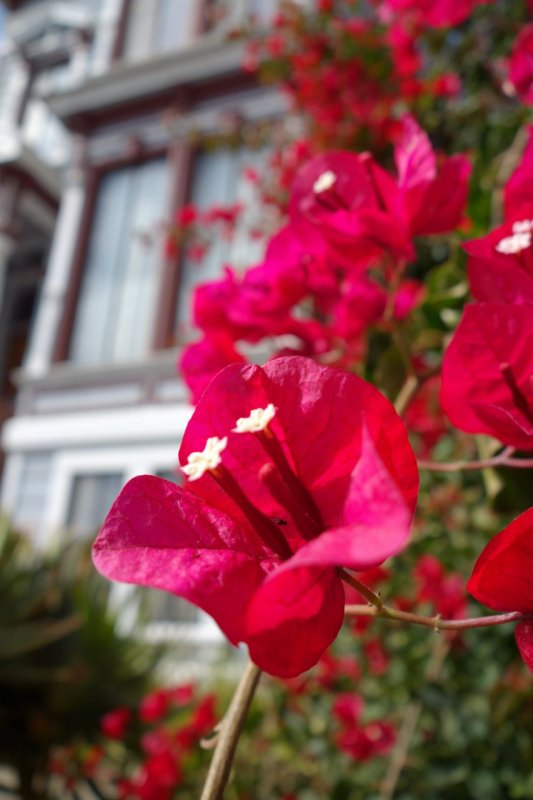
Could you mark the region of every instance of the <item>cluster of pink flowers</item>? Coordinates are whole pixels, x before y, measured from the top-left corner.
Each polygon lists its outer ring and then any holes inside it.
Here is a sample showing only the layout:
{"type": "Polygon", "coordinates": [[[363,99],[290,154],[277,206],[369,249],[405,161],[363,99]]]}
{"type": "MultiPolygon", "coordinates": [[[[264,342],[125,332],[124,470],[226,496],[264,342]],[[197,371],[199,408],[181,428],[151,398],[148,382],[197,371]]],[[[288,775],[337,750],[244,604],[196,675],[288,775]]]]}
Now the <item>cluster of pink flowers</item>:
{"type": "Polygon", "coordinates": [[[423,285],[402,275],[406,262],[414,258],[414,238],[450,232],[463,224],[470,166],[464,155],[448,157],[435,153],[427,137],[412,117],[406,116],[395,148],[396,176],[382,169],[370,154],[339,151],[313,157],[300,169],[293,184],[290,201],[290,221],[269,243],[263,263],[238,276],[228,267],[222,279],[198,286],[193,299],[193,321],[205,337],[185,349],[179,365],[196,402],[213,375],[226,364],[246,361],[237,343],[276,342],[277,338],[290,336],[290,342],[284,341],[278,355],[296,352],[350,369],[362,359],[368,326],[405,319],[424,296],[423,285]]]}
{"type": "Polygon", "coordinates": [[[109,711],[100,719],[101,739],[97,745],[77,749],[73,747],[58,749],[52,758],[50,769],[54,774],[63,776],[65,789],[73,789],[82,777],[106,781],[116,787],[117,797],[122,800],[173,800],[176,790],[182,785],[187,768],[185,763],[188,755],[197,748],[202,737],[211,733],[216,721],[214,694],[200,695],[196,686],[192,682],[173,687],[157,689],[146,695],[136,709],[122,706],[109,711]],[[132,753],[136,754],[134,760],[137,766],[132,766],[132,753]],[[117,749],[117,742],[126,750],[117,749]]]}
{"type": "Polygon", "coordinates": [[[335,736],[336,743],[341,751],[358,761],[365,761],[389,753],[395,742],[395,731],[393,725],[385,721],[375,720],[364,723],[360,721],[364,708],[364,700],[361,695],[347,692],[338,695],[333,703],[332,714],[339,724],[339,729],[335,736]]]}
{"type": "MultiPolygon", "coordinates": [[[[466,306],[462,318],[446,351],[442,367],[441,404],[456,428],[473,433],[485,433],[520,451],[533,451],[533,137],[532,130],[521,161],[504,188],[504,222],[486,236],[466,243],[465,249],[468,254],[468,273],[471,291],[477,302],[466,306]]],[[[468,589],[476,599],[495,610],[533,612],[531,589],[533,518],[530,508],[490,543],[477,562],[468,589]]],[[[533,670],[533,625],[524,621],[517,628],[516,637],[524,660],[533,670]]]]}
{"type": "MultiPolygon", "coordinates": [[[[378,615],[437,627],[437,618],[467,622],[464,580],[426,552],[411,569],[412,589],[386,608],[373,588],[388,573],[379,566],[406,548],[418,495],[418,468],[404,422],[380,391],[354,374],[365,357],[369,331],[397,334],[424,300],[425,286],[408,275],[422,238],[465,232],[470,163],[465,154],[447,156],[437,151],[411,114],[394,117],[386,95],[376,127],[394,137],[394,171],[381,166],[371,153],[340,149],[317,153],[303,140],[278,160],[286,178],[288,222],[269,242],[263,261],[239,275],[228,266],[219,279],[199,286],[194,293],[193,321],[204,337],[184,350],[180,365],[196,404],[178,455],[187,481],[183,487],[150,475],[129,480],[113,505],[94,546],[94,563],[106,577],[179,594],[211,615],[232,644],[244,644],[257,667],[289,682],[294,699],[312,687],[334,685],[340,673],[357,681],[365,664],[374,676],[388,671],[389,653],[371,626],[378,615]],[[350,624],[362,638],[362,659],[333,657],[329,651],[347,612],[361,615],[350,624]],[[263,367],[247,363],[247,353],[259,343],[271,356],[263,367]],[[418,605],[428,605],[436,618],[414,618],[418,605]],[[295,171],[298,154],[310,157],[295,171]],[[313,677],[301,675],[317,664],[313,677]]],[[[511,450],[533,451],[533,134],[520,162],[504,189],[504,221],[492,233],[465,243],[472,303],[467,304],[439,368],[441,339],[407,356],[406,376],[416,386],[402,415],[409,429],[417,433],[426,456],[452,424],[460,431],[491,436],[511,450]]],[[[365,24],[339,20],[339,37],[350,33],[371,50],[389,47],[405,96],[419,92],[416,30],[462,24],[481,2],[473,0],[383,0],[375,4],[382,19],[390,22],[385,43],[365,24]]],[[[488,608],[533,616],[533,509],[529,509],[493,539],[479,557],[466,589],[488,608]]],[[[370,108],[375,104],[371,80],[356,62],[345,74],[323,70],[324,43],[318,33],[310,50],[292,54],[295,91],[328,136],[343,116],[351,84],[360,81],[369,94],[358,92],[354,129],[340,134],[349,139],[362,122],[372,128],[370,108]],[[322,92],[314,96],[318,75],[322,92]]],[[[122,785],[123,798],[166,798],[181,779],[179,754],[214,722],[212,701],[206,701],[199,717],[179,733],[153,732],[142,741],[146,759],[136,775],[122,785]]],[[[333,706],[337,747],[359,761],[388,752],[395,742],[395,727],[382,720],[363,722],[364,700],[357,694],[341,694],[333,706]]],[[[526,27],[517,39],[509,63],[509,79],[519,97],[531,102],[531,34],[526,27]]],[[[146,722],[158,721],[175,700],[163,691],[145,700],[139,716],[146,722]]],[[[533,673],[533,622],[520,618],[515,637],[526,665],[533,673]]],[[[109,736],[122,737],[132,721],[127,709],[118,709],[104,721],[109,736]]],[[[183,208],[179,222],[183,230],[199,223],[198,211],[183,208]]],[[[273,57],[284,44],[275,31],[265,44],[273,57]]],[[[218,208],[210,220],[231,226],[233,214],[218,208]]],[[[320,0],[319,12],[329,14],[331,3],[320,0]]],[[[456,632],[450,642],[460,647],[464,641],[456,632]]],[[[454,76],[441,76],[451,91],[454,76]]]]}
{"type": "Polygon", "coordinates": [[[179,458],[189,479],[185,489],[153,476],[136,477],[126,485],[111,510],[94,547],[94,563],[103,574],[113,579],[153,586],[182,595],[212,615],[232,643],[245,641],[255,662],[273,675],[294,676],[314,665],[338,632],[344,618],[344,590],[337,566],[366,571],[405,547],[418,490],[416,463],[403,424],[391,405],[375,388],[351,374],[322,366],[296,356],[272,360],[264,366],[229,366],[213,380],[197,405],[182,442],[179,458]]]}
{"type": "Polygon", "coordinates": [[[218,237],[230,239],[243,210],[241,203],[234,203],[227,205],[214,205],[204,210],[192,204],[185,205],[175,213],[173,223],[169,227],[165,243],[165,255],[167,259],[172,260],[185,253],[190,260],[200,262],[202,261],[214,239],[218,237]]]}

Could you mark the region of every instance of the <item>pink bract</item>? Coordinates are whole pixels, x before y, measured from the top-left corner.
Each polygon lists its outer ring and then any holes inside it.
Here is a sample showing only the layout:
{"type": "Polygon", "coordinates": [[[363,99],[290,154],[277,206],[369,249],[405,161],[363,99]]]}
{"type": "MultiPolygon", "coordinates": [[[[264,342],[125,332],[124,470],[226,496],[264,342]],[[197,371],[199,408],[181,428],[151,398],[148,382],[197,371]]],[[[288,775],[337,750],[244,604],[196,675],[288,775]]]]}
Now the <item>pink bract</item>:
{"type": "Polygon", "coordinates": [[[507,182],[504,188],[504,195],[505,217],[507,219],[522,207],[528,204],[533,204],[533,126],[528,126],[528,140],[521,159],[520,163],[507,182]]]}
{"type": "Polygon", "coordinates": [[[441,234],[454,230],[465,222],[464,211],[466,204],[471,166],[466,156],[437,157],[428,136],[420,127],[413,117],[406,115],[403,119],[403,133],[395,146],[395,160],[398,173],[398,185],[400,192],[400,211],[410,236],[441,234]]]}
{"type": "Polygon", "coordinates": [[[179,357],[178,368],[186,383],[191,393],[193,403],[197,403],[207,385],[220,370],[232,363],[245,363],[244,357],[236,350],[232,339],[222,331],[218,334],[214,333],[207,334],[204,338],[185,347],[179,357]]]}
{"type": "Polygon", "coordinates": [[[331,248],[334,258],[347,267],[367,264],[388,250],[396,257],[409,257],[413,254],[411,244],[400,222],[390,210],[395,208],[397,189],[393,178],[374,162],[369,153],[358,154],[346,151],[332,151],[312,158],[301,168],[296,177],[292,188],[290,210],[292,220],[295,224],[310,223],[321,233],[331,248]],[[331,179],[327,186],[326,176],[331,179]]]}
{"type": "Polygon", "coordinates": [[[493,303],[478,303],[466,307],[461,321],[445,354],[442,369],[442,385],[440,399],[445,412],[457,428],[472,433],[485,433],[517,448],[528,450],[533,449],[533,307],[529,305],[509,305],[493,303]]]}
{"type": "Polygon", "coordinates": [[[533,239],[532,232],[527,230],[530,225],[533,229],[533,202],[513,210],[507,222],[484,237],[465,243],[464,248],[469,255],[468,264],[468,274],[472,294],[478,301],[519,304],[526,303],[533,304],[533,239]]]}
{"type": "Polygon", "coordinates": [[[336,636],[343,620],[344,588],[336,567],[367,570],[400,551],[406,544],[419,487],[416,463],[403,424],[388,401],[373,387],[352,374],[321,366],[305,358],[286,356],[261,366],[229,366],[212,381],[197,406],[183,438],[179,460],[185,464],[190,453],[203,450],[208,437],[229,437],[221,463],[255,509],[255,517],[223,489],[209,472],[183,488],[149,475],[130,480],[116,500],[95,543],[93,557],[98,570],[111,579],[151,586],[180,595],[212,615],[232,643],[246,642],[253,660],[265,671],[284,677],[294,676],[313,666],[336,636]],[[272,403],[277,412],[267,427],[279,453],[274,458],[257,434],[232,432],[237,420],[272,403]],[[287,465],[297,486],[288,502],[282,494],[288,487],[280,463],[287,465]],[[260,530],[272,528],[283,547],[268,545],[260,530]]]}
{"type": "Polygon", "coordinates": [[[411,15],[416,21],[425,26],[434,27],[447,27],[460,24],[467,19],[478,5],[485,5],[493,0],[385,0],[384,6],[396,12],[398,16],[411,15]]]}
{"type": "MultiPolygon", "coordinates": [[[[467,589],[474,598],[487,607],[499,611],[516,611],[533,614],[533,507],[522,514],[490,541],[479,557],[467,585],[467,589]]],[[[522,656],[530,671],[533,672],[533,620],[517,624],[515,637],[522,656]]]]}
{"type": "Polygon", "coordinates": [[[509,77],[520,99],[528,105],[533,103],[533,23],[530,23],[521,30],[514,44],[510,60],[509,77]]]}

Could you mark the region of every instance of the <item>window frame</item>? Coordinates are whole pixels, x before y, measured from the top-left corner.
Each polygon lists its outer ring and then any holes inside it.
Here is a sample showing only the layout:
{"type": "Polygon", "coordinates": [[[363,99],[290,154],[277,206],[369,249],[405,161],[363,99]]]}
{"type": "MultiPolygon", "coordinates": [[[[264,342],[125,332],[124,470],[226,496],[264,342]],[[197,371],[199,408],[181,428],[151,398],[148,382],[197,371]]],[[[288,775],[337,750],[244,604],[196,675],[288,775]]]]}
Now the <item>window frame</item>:
{"type": "MultiPolygon", "coordinates": [[[[137,151],[124,157],[113,158],[86,167],[86,195],[77,237],[63,313],[56,335],[52,359],[53,363],[68,362],[70,348],[89,250],[101,182],[105,174],[124,168],[134,168],[147,162],[161,158],[167,159],[170,186],[168,207],[163,209],[162,218],[170,219],[183,194],[184,169],[185,165],[183,155],[177,157],[175,151],[184,150],[183,145],[179,147],[166,145],[152,148],[142,148],[136,140],[130,138],[129,149],[137,151]]],[[[161,343],[167,338],[163,332],[168,327],[170,314],[163,306],[156,317],[150,339],[148,353],[164,348],[161,343]]],[[[174,281],[172,264],[165,264],[165,268],[161,270],[161,279],[156,291],[157,298],[156,306],[163,302],[168,307],[168,291],[173,287],[168,285],[174,281]]],[[[106,367],[110,365],[106,362],[98,366],[106,367]]],[[[87,368],[87,365],[79,364],[80,369],[87,368]]],[[[164,258],[162,253],[158,257],[162,262],[164,258]]]]}
{"type": "MultiPolygon", "coordinates": [[[[53,470],[43,526],[46,530],[55,532],[55,536],[46,539],[49,546],[64,544],[71,499],[76,477],[87,475],[103,475],[122,471],[124,483],[141,474],[154,474],[159,470],[171,470],[177,463],[177,443],[170,443],[136,448],[131,446],[117,447],[100,447],[90,450],[78,449],[54,453],[53,470]]],[[[188,642],[202,644],[220,644],[224,639],[217,625],[209,616],[201,612],[197,620],[189,622],[157,621],[147,623],[140,628],[138,624],[138,609],[135,600],[135,588],[124,584],[113,584],[110,599],[111,605],[116,611],[125,607],[125,612],[119,621],[121,630],[138,634],[141,638],[151,642],[188,642]]]]}
{"type": "MultiPolygon", "coordinates": [[[[137,63],[137,59],[129,59],[125,51],[128,25],[128,18],[132,8],[132,0],[123,0],[118,22],[111,58],[113,62],[122,61],[130,63],[137,63]]],[[[209,32],[209,28],[207,24],[207,13],[210,4],[210,0],[197,0],[198,7],[196,17],[192,26],[192,36],[189,45],[193,45],[199,37],[209,32]]],[[[165,51],[165,55],[172,52],[180,52],[183,48],[175,48],[175,50],[165,51]]],[[[157,53],[151,53],[147,56],[147,60],[152,59],[157,57],[157,53]]]]}

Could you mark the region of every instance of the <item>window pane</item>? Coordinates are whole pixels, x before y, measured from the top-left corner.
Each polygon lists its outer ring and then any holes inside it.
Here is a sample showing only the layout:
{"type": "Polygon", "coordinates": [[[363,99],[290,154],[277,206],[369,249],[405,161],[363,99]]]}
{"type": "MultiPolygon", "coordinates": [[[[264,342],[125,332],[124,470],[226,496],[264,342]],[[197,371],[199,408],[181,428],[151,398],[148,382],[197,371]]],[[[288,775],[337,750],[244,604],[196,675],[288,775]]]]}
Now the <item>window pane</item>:
{"type": "Polygon", "coordinates": [[[250,231],[257,209],[253,187],[243,176],[243,171],[247,166],[260,170],[266,160],[266,151],[258,151],[243,147],[238,149],[222,149],[200,152],[195,160],[189,201],[201,209],[208,209],[216,205],[230,205],[237,202],[241,203],[245,209],[234,232],[232,240],[228,241],[220,236],[209,249],[204,259],[199,263],[185,257],[182,264],[177,313],[178,323],[183,326],[190,321],[192,291],[197,284],[218,278],[226,263],[239,270],[260,260],[263,250],[263,244],[251,238],[250,231]]]}
{"type": "Polygon", "coordinates": [[[111,473],[107,474],[81,475],[75,476],[73,481],[66,527],[78,537],[86,537],[94,535],[102,524],[114,500],[122,488],[124,481],[122,473],[111,473]]]}
{"type": "Polygon", "coordinates": [[[126,31],[123,51],[125,57],[133,60],[145,58],[150,54],[158,0],[131,0],[129,7],[126,31]]]}
{"type": "Polygon", "coordinates": [[[145,354],[149,348],[157,291],[159,284],[161,243],[158,225],[164,214],[167,177],[166,162],[162,158],[137,167],[118,170],[105,174],[100,185],[71,344],[71,359],[80,363],[107,363],[134,359],[145,354]]]}
{"type": "Polygon", "coordinates": [[[50,453],[32,453],[24,456],[21,471],[19,477],[16,496],[12,513],[14,525],[24,532],[37,537],[41,530],[48,494],[48,490],[50,482],[52,458],[50,453]]]}
{"type": "Polygon", "coordinates": [[[147,612],[149,618],[151,622],[166,622],[193,623],[199,620],[200,616],[200,612],[195,606],[180,598],[169,593],[152,589],[143,589],[141,600],[147,612]]]}
{"type": "Polygon", "coordinates": [[[189,44],[193,41],[195,33],[195,18],[198,13],[198,0],[132,0],[129,11],[124,46],[124,57],[133,60],[138,60],[162,53],[178,49],[189,44]]]}
{"type": "Polygon", "coordinates": [[[198,0],[163,0],[159,0],[154,36],[153,47],[153,52],[167,52],[188,45],[194,39],[194,17],[198,10],[198,0]]]}

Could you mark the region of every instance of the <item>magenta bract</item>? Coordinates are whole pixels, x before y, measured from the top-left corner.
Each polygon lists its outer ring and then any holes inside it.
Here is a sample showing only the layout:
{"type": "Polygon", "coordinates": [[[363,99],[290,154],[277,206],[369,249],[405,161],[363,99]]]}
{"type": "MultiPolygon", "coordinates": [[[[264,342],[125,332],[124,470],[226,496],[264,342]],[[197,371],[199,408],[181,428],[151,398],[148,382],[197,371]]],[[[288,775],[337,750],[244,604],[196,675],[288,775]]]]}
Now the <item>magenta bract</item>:
{"type": "Polygon", "coordinates": [[[517,448],[529,450],[533,448],[533,307],[529,305],[511,305],[492,303],[479,303],[466,306],[461,321],[445,354],[442,369],[441,403],[447,415],[457,428],[473,433],[485,433],[517,448]]]}
{"type": "Polygon", "coordinates": [[[468,274],[472,294],[477,299],[482,301],[504,303],[533,303],[533,202],[513,210],[507,222],[484,237],[467,242],[464,247],[469,255],[468,266],[468,274]]]}
{"type": "Polygon", "coordinates": [[[94,545],[94,563],[109,578],[158,588],[180,595],[211,614],[232,643],[247,642],[254,662],[270,673],[289,678],[313,666],[341,628],[345,591],[336,567],[367,570],[403,549],[407,540],[418,491],[417,466],[402,422],[386,399],[376,389],[352,374],[324,367],[301,357],[278,358],[264,366],[228,366],[212,381],[195,409],[181,445],[180,460],[184,465],[191,454],[201,452],[210,437],[228,437],[221,456],[222,465],[189,482],[186,489],[149,475],[130,480],[115,502],[94,545]],[[235,433],[236,421],[248,417],[253,409],[266,409],[271,403],[276,411],[267,428],[259,432],[235,433]]]}
{"type": "MultiPolygon", "coordinates": [[[[467,589],[476,600],[490,608],[499,611],[516,611],[533,614],[533,507],[516,519],[500,533],[491,540],[479,557],[467,585],[467,589]]],[[[522,657],[529,669],[533,673],[533,620],[517,624],[515,635],[522,657]]]]}

